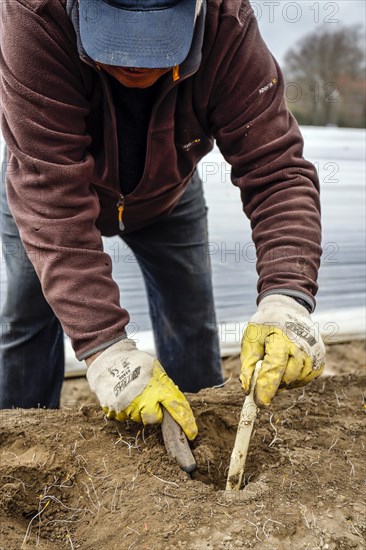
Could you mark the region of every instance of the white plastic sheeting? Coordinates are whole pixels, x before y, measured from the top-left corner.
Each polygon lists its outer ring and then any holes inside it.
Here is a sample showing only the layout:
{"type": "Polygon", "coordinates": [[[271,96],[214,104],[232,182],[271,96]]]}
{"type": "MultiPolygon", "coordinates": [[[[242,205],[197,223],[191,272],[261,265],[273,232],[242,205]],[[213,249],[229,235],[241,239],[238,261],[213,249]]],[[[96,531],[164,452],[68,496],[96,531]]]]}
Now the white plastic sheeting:
{"type": "MultiPolygon", "coordinates": [[[[316,164],[320,175],[323,230],[323,254],[319,277],[319,289],[316,312],[313,317],[320,331],[328,341],[339,341],[344,339],[365,337],[365,203],[365,134],[363,130],[349,129],[302,127],[305,145],[304,156],[316,164]]],[[[238,353],[243,328],[255,310],[256,289],[255,250],[251,240],[250,225],[243,212],[238,190],[230,183],[230,168],[216,147],[198,166],[204,185],[206,199],[209,209],[210,256],[212,267],[218,327],[223,355],[238,353]]],[[[153,340],[144,285],[137,263],[130,251],[118,237],[104,239],[105,250],[111,255],[113,262],[113,275],[121,290],[121,303],[129,310],[132,322],[130,328],[131,335],[138,340],[141,349],[153,351],[153,340]]],[[[83,364],[73,359],[73,353],[67,341],[67,368],[80,368],[83,364]]],[[[0,286],[2,302],[6,283],[4,260],[2,256],[0,286]]]]}

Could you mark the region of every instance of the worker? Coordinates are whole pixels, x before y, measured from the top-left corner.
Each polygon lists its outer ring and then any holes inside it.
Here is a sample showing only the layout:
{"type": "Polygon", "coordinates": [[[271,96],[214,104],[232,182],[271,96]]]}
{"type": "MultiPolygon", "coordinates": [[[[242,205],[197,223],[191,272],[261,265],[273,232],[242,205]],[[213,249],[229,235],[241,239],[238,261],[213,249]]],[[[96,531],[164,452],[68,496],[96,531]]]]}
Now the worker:
{"type": "Polygon", "coordinates": [[[58,407],[64,371],[63,331],[70,337],[77,359],[86,361],[88,380],[107,416],[150,424],[161,422],[163,405],[193,440],[198,430],[184,391],[195,391],[223,383],[209,263],[206,206],[196,164],[217,144],[231,168],[231,181],[240,191],[244,212],[250,218],[257,255],[258,284],[257,311],[247,325],[242,341],[240,382],[248,393],[256,361],[264,359],[256,387],[256,401],[267,406],[280,388],[301,386],[320,375],[324,364],[324,344],[310,316],[314,309],[321,249],[319,183],[315,167],[303,157],[303,140],[296,121],[285,106],[283,73],[262,39],[250,0],[3,0],[1,18],[1,128],[7,148],[2,195],[2,242],[8,277],[7,294],[3,304],[0,385],[0,407],[58,407]],[[112,259],[103,249],[102,236],[118,235],[133,251],[144,275],[158,356],[143,352],[125,332],[129,317],[112,276],[112,259]]]}

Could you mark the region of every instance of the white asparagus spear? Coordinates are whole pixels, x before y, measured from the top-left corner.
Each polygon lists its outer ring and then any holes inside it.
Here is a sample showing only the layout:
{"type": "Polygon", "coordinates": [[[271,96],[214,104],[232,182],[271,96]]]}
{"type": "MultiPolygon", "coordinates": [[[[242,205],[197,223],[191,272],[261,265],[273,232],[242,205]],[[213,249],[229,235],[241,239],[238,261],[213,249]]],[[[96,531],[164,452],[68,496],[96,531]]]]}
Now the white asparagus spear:
{"type": "Polygon", "coordinates": [[[240,489],[243,477],[250,439],[257,414],[257,407],[254,401],[254,390],[259,372],[261,367],[262,361],[258,361],[255,370],[253,374],[250,393],[246,396],[240,416],[237,433],[233,450],[231,456],[227,482],[226,486],[226,490],[238,490],[240,489]]]}

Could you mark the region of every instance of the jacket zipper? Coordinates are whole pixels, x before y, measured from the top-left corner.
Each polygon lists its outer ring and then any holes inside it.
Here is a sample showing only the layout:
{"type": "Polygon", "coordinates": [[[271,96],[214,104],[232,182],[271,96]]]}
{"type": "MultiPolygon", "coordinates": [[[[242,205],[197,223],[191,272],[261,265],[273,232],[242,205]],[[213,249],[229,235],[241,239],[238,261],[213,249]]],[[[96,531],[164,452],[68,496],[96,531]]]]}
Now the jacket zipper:
{"type": "Polygon", "coordinates": [[[125,227],[123,221],[124,201],[124,196],[121,194],[120,193],[119,199],[117,203],[118,217],[119,230],[122,231],[124,231],[125,227]]]}
{"type": "MultiPolygon", "coordinates": [[[[153,117],[155,113],[163,98],[160,96],[160,101],[154,104],[151,114],[149,126],[148,128],[147,139],[146,155],[145,162],[145,169],[143,173],[142,180],[145,176],[146,168],[147,167],[149,158],[148,157],[150,150],[150,145],[151,135],[150,130],[153,117]]],[[[123,214],[125,207],[125,202],[124,195],[120,193],[119,198],[117,203],[118,221],[120,231],[124,231],[125,227],[123,220],[123,214]]],[[[164,96],[173,88],[176,81],[182,81],[188,78],[194,74],[197,69],[181,77],[179,73],[179,66],[173,68],[173,85],[169,86],[165,91],[164,96]]],[[[84,55],[80,55],[80,58],[87,64],[93,68],[96,72],[101,71],[101,68],[88,57],[84,55]]],[[[116,141],[114,145],[116,155],[117,157],[117,152],[116,141]]]]}
{"type": "Polygon", "coordinates": [[[148,126],[146,146],[146,150],[145,165],[141,181],[144,180],[149,163],[150,159],[151,139],[151,131],[152,122],[158,108],[169,91],[170,91],[174,88],[177,81],[181,82],[193,75],[197,70],[197,68],[193,71],[182,76],[179,73],[179,68],[177,69],[173,67],[172,81],[170,83],[162,93],[158,99],[154,104],[151,112],[150,121],[148,126]]]}

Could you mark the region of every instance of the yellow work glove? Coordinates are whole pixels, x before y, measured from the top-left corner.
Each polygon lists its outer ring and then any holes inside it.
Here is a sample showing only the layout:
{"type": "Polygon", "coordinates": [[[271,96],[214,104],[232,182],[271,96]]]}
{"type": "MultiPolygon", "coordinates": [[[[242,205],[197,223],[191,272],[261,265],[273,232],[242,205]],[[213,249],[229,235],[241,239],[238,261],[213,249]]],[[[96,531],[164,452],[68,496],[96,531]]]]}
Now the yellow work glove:
{"type": "Polygon", "coordinates": [[[197,434],[197,426],[190,406],[184,395],[168,376],[157,359],[148,354],[137,349],[134,341],[126,338],[114,344],[102,352],[93,362],[87,370],[87,378],[92,391],[96,394],[103,409],[109,418],[115,418],[122,421],[129,418],[136,422],[147,424],[161,423],[163,416],[162,406],[164,406],[173,418],[181,427],[189,439],[193,440],[197,434]]]}
{"type": "Polygon", "coordinates": [[[306,308],[301,305],[289,296],[273,294],[263,298],[259,304],[257,312],[251,319],[246,328],[243,336],[241,348],[241,374],[240,379],[245,392],[249,394],[252,377],[257,361],[263,360],[255,389],[255,399],[258,405],[269,405],[274,396],[279,388],[292,388],[302,386],[321,375],[325,362],[325,348],[317,328],[311,320],[310,315],[306,308]]]}

